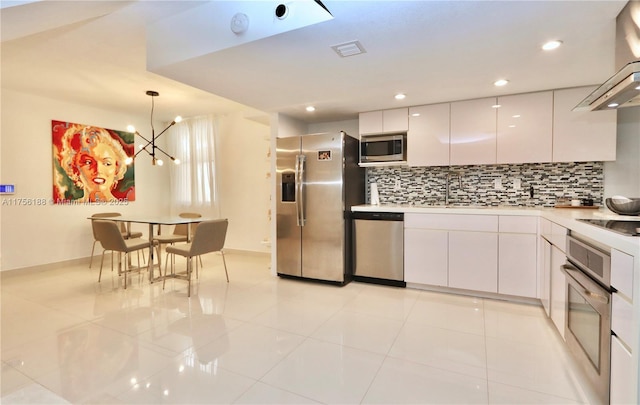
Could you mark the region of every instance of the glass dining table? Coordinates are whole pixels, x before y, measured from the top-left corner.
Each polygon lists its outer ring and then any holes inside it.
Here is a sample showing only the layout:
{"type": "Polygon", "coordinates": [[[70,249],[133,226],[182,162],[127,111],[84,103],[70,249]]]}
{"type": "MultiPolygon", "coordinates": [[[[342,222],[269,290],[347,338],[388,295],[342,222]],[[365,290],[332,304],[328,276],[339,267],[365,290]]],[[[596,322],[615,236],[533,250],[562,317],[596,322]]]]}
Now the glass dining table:
{"type": "Polygon", "coordinates": [[[131,223],[149,224],[149,279],[151,283],[162,279],[160,268],[160,276],[154,277],[154,256],[153,241],[154,229],[157,225],[157,234],[161,235],[161,225],[173,225],[186,224],[188,229],[187,236],[187,242],[190,242],[191,232],[191,224],[212,220],[213,218],[200,217],[194,218],[188,218],[177,216],[163,215],[155,216],[122,215],[121,216],[102,218],[88,217],[92,220],[99,219],[110,220],[125,223],[128,235],[130,233],[131,223]]]}

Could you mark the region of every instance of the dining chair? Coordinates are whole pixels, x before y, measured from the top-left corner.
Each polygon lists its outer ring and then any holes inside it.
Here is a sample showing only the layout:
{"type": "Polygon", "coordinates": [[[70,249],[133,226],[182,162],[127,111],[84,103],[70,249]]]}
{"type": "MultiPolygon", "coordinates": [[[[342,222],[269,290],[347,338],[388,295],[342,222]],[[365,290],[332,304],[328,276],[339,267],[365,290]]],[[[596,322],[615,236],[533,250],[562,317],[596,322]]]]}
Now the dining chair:
{"type": "MultiPolygon", "coordinates": [[[[223,250],[228,226],[228,219],[220,219],[200,222],[190,243],[186,243],[167,246],[166,250],[168,254],[184,256],[187,260],[186,275],[177,274],[172,271],[172,277],[186,280],[188,283],[188,295],[190,298],[191,288],[191,274],[193,266],[192,262],[193,258],[207,253],[219,251],[221,253],[227,282],[229,282],[227,267],[223,250]]],[[[163,290],[165,285],[167,276],[167,268],[168,258],[165,264],[165,274],[163,282],[163,290]]]]}
{"type": "MultiPolygon", "coordinates": [[[[153,239],[159,243],[160,245],[165,244],[171,245],[178,242],[188,242],[191,236],[193,236],[198,225],[198,223],[189,224],[178,224],[174,226],[174,230],[172,234],[162,234],[154,236],[153,239]],[[189,235],[189,227],[191,232],[191,235],[189,235]]],[[[180,218],[200,218],[203,216],[199,213],[186,212],[178,214],[180,218]]],[[[202,260],[200,257],[200,263],[202,266],[202,260]]],[[[196,275],[197,273],[197,262],[196,264],[196,275]]]]}
{"type": "MultiPolygon", "coordinates": [[[[140,238],[143,236],[142,232],[137,231],[135,232],[128,232],[126,224],[122,221],[119,226],[120,226],[120,231],[125,239],[131,239],[140,238]]],[[[103,213],[96,213],[91,216],[91,218],[97,218],[101,219],[121,216],[121,214],[117,212],[105,212],[103,213]]],[[[89,268],[91,268],[94,255],[95,246],[98,241],[95,232],[92,225],[94,239],[92,247],[89,268]]],[[[143,257],[146,262],[146,257],[145,259],[143,255],[143,257]]]]}
{"type": "MultiPolygon", "coordinates": [[[[157,241],[162,244],[172,244],[178,242],[188,242],[188,232],[189,228],[188,224],[178,224],[174,226],[174,230],[172,234],[162,234],[154,236],[153,239],[157,241]]],[[[178,217],[185,218],[200,218],[202,215],[198,213],[180,213],[178,217]]],[[[198,224],[193,223],[195,224],[191,224],[191,235],[193,235],[198,224]]]]}
{"type": "MultiPolygon", "coordinates": [[[[124,274],[124,287],[126,290],[127,284],[127,272],[142,270],[138,256],[138,267],[133,269],[126,259],[131,252],[141,250],[150,247],[150,242],[144,238],[125,239],[121,233],[121,229],[115,221],[104,219],[99,220],[97,219],[92,221],[94,232],[97,238],[104,250],[102,254],[98,283],[100,282],[103,267],[104,255],[106,251],[118,252],[120,258],[120,254],[124,253],[124,270],[122,267],[123,259],[118,261],[118,275],[124,274]]],[[[159,266],[161,259],[159,256],[159,266]]],[[[113,269],[113,260],[112,262],[112,271],[113,269]]]]}

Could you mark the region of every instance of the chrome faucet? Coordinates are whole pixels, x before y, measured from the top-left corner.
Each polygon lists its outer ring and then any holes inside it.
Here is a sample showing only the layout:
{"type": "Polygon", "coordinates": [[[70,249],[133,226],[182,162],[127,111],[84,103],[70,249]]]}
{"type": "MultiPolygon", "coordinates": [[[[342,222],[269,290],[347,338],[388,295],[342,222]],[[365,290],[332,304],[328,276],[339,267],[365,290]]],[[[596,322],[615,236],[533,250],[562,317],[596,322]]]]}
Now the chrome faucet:
{"type": "Polygon", "coordinates": [[[448,171],[447,174],[446,183],[445,202],[445,206],[448,206],[449,204],[450,190],[450,186],[452,178],[457,178],[460,189],[462,189],[462,173],[457,171],[448,171]]]}

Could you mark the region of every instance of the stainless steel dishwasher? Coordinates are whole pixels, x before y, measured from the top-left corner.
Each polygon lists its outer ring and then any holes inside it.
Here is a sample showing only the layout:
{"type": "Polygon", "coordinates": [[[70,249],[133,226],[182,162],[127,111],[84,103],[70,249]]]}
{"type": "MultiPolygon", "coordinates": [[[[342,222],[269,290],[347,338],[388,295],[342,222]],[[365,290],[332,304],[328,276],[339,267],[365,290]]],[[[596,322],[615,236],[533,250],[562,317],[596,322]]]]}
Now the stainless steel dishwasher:
{"type": "Polygon", "coordinates": [[[352,216],[354,224],[353,230],[354,234],[354,280],[406,287],[404,280],[404,214],[400,213],[378,212],[353,212],[352,216]]]}

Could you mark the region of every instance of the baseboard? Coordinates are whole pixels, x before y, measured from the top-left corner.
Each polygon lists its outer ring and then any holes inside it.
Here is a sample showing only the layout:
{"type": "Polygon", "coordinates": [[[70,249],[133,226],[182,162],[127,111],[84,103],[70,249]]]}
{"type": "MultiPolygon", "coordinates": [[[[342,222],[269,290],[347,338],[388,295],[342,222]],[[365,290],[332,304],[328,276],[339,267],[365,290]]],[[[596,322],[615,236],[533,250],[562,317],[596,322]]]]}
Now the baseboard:
{"type": "MultiPolygon", "coordinates": [[[[90,256],[85,257],[52,263],[6,270],[0,271],[0,277],[4,278],[16,275],[21,275],[33,273],[37,273],[46,271],[55,270],[65,267],[86,264],[88,267],[90,260],[90,256]]],[[[268,252],[263,252],[234,249],[228,249],[224,248],[225,255],[241,254],[246,256],[263,257],[268,258],[271,254],[268,252]]],[[[100,256],[101,252],[98,252],[94,257],[94,265],[97,261],[99,266],[100,256]]]]}
{"type": "Polygon", "coordinates": [[[248,256],[263,257],[270,257],[270,252],[266,252],[254,251],[238,249],[230,249],[224,248],[224,251],[225,255],[232,254],[240,254],[248,256]]]}
{"type": "MultiPolygon", "coordinates": [[[[85,264],[88,266],[90,259],[89,255],[88,257],[74,259],[58,262],[50,263],[39,265],[20,268],[0,271],[0,276],[4,278],[19,274],[22,275],[30,273],[35,273],[59,269],[64,267],[85,264]]],[[[98,254],[98,256],[98,262],[100,259],[98,254]]]]}

